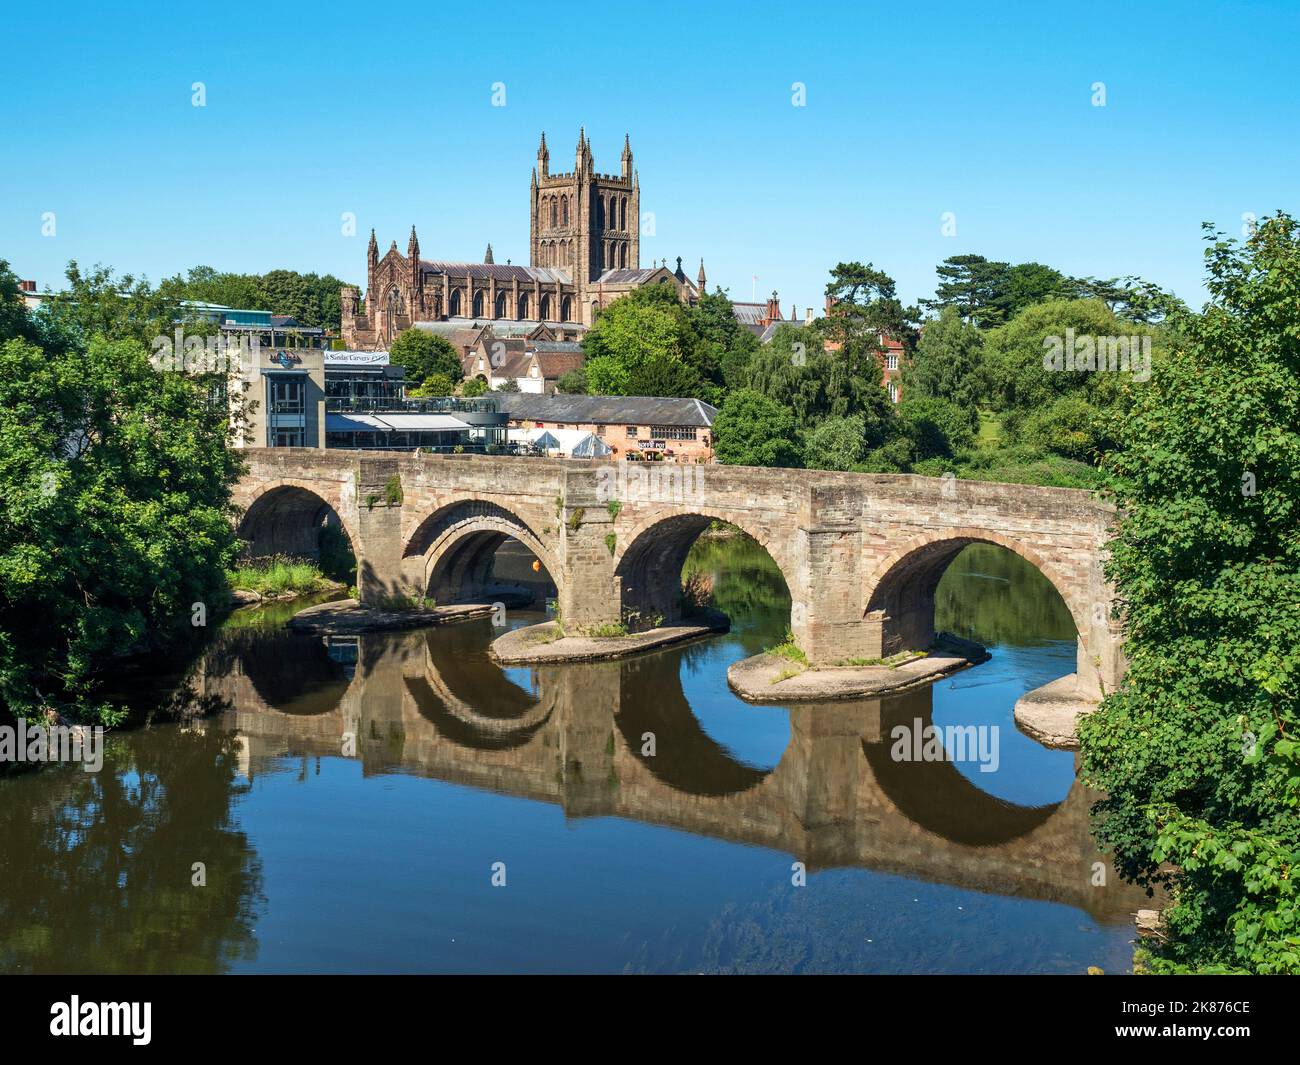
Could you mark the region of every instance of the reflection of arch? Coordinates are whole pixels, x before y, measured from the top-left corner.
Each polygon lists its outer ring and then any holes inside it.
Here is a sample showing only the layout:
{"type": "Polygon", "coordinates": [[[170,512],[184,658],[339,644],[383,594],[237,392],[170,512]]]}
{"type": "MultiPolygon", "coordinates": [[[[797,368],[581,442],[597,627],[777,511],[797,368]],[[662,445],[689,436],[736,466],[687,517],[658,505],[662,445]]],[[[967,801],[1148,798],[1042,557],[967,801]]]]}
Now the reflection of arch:
{"type": "Polygon", "coordinates": [[[256,633],[240,643],[234,654],[240,670],[247,678],[259,697],[269,708],[288,714],[303,716],[315,716],[331,712],[339,706],[352,681],[346,666],[331,656],[324,638],[281,634],[256,633]]]}
{"type": "Polygon", "coordinates": [[[622,664],[620,679],[621,692],[615,722],[629,750],[655,778],[676,791],[695,796],[719,797],[748,791],[766,779],[775,769],[760,769],[741,762],[703,729],[681,687],[681,663],[676,655],[651,655],[622,664]],[[655,757],[642,755],[646,732],[655,735],[655,757]]]}
{"type": "Polygon", "coordinates": [[[494,553],[505,539],[512,537],[524,545],[540,561],[551,581],[559,587],[558,578],[561,572],[549,550],[526,522],[507,509],[490,501],[471,499],[451,504],[426,517],[407,543],[402,557],[423,559],[421,587],[440,604],[481,598],[492,585],[492,566],[494,553]]]}
{"type": "Polygon", "coordinates": [[[247,543],[244,553],[246,557],[261,557],[278,554],[315,558],[320,554],[319,532],[325,525],[333,525],[341,528],[354,552],[358,539],[349,519],[340,514],[336,508],[307,484],[283,480],[267,484],[259,495],[249,503],[238,525],[237,537],[247,543]]]}
{"type": "Polygon", "coordinates": [[[958,770],[952,761],[898,761],[890,754],[896,742],[890,734],[897,725],[913,730],[918,719],[923,729],[932,723],[932,688],[927,686],[882,701],[879,741],[862,740],[862,748],[879,787],[901,813],[917,825],[942,838],[964,846],[988,847],[1004,844],[1029,834],[1050,819],[1062,803],[1058,802],[1035,807],[1017,806],[983,791],[958,770]]]}
{"type": "Polygon", "coordinates": [[[866,614],[885,618],[881,652],[887,655],[903,649],[927,648],[934,640],[934,610],[935,590],[948,566],[961,550],[973,543],[982,542],[1000,546],[1018,555],[1037,568],[1058,592],[1070,613],[1080,637],[1086,640],[1088,629],[1087,606],[1069,593],[1069,584],[1052,564],[1031,548],[1009,536],[976,528],[959,528],[931,533],[913,540],[895,551],[878,565],[866,585],[870,592],[866,614]]]}
{"type": "Polygon", "coordinates": [[[640,611],[643,617],[661,613],[668,622],[680,617],[680,577],[685,560],[698,536],[716,519],[735,525],[762,546],[775,562],[793,600],[801,599],[802,586],[791,578],[798,572],[786,555],[785,547],[749,530],[746,516],[706,508],[693,508],[692,512],[665,515],[661,510],[633,528],[615,555],[616,576],[620,577],[625,609],[640,611]]]}
{"type": "Polygon", "coordinates": [[[509,750],[526,744],[552,717],[558,684],[542,685],[538,699],[512,682],[486,652],[492,633],[490,618],[427,631],[424,643],[426,668],[424,676],[404,680],[421,716],[434,725],[442,736],[462,747],[479,750],[509,750]]]}

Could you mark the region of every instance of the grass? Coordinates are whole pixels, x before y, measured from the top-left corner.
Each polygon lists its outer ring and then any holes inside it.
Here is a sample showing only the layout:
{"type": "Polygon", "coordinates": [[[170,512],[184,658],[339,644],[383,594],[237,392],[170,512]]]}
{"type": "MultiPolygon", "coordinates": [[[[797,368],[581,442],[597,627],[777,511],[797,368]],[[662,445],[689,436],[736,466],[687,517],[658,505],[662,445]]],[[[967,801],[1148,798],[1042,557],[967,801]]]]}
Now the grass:
{"type": "Polygon", "coordinates": [[[625,637],[629,635],[628,626],[622,622],[612,622],[588,626],[581,629],[583,635],[593,638],[614,638],[625,637]]]}
{"type": "Polygon", "coordinates": [[[279,596],[288,593],[301,594],[317,591],[327,587],[329,583],[322,573],[318,564],[313,561],[282,556],[272,556],[240,562],[227,576],[231,589],[253,591],[265,597],[279,596]]]}
{"type": "Polygon", "coordinates": [[[776,684],[798,675],[803,671],[800,670],[786,669],[779,674],[769,683],[776,684]]]}
{"type": "Polygon", "coordinates": [[[798,646],[791,631],[787,629],[783,643],[768,649],[766,653],[788,659],[806,666],[808,662],[806,654],[798,646]]]}

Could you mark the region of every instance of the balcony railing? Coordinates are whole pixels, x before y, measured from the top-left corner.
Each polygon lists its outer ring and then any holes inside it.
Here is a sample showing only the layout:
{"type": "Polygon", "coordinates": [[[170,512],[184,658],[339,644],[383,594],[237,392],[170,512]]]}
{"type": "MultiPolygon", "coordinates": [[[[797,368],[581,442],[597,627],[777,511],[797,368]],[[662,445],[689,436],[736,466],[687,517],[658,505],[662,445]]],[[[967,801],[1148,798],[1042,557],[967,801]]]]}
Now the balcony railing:
{"type": "Polygon", "coordinates": [[[451,397],[407,398],[343,397],[326,397],[326,412],[333,413],[444,413],[454,412],[477,413],[498,413],[496,399],[484,397],[467,398],[451,397]]]}

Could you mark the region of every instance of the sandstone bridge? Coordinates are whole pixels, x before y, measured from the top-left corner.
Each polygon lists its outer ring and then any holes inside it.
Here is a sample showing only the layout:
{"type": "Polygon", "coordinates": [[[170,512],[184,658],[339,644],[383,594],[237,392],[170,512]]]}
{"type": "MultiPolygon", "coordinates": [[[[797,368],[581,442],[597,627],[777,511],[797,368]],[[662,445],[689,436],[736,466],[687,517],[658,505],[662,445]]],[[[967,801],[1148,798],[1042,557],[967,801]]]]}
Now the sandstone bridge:
{"type": "Polygon", "coordinates": [[[901,650],[927,648],[933,640],[935,590],[947,565],[968,543],[998,544],[1034,564],[1060,593],[1076,628],[1078,694],[1093,699],[1117,685],[1125,668],[1118,622],[1112,616],[1113,593],[1101,571],[1115,510],[1084,491],[921,477],[707,465],[685,466],[472,455],[412,455],[334,450],[277,448],[247,450],[247,472],[234,492],[249,555],[316,553],[322,523],[336,523],[346,533],[357,560],[358,595],[367,604],[398,596],[432,595],[439,604],[480,599],[490,591],[493,554],[510,537],[533,553],[555,584],[565,623],[580,626],[618,621],[630,611],[671,621],[680,616],[680,573],[694,539],[716,519],[736,525],[765,548],[779,568],[790,593],[792,634],[813,663],[883,657],[901,650]]]}

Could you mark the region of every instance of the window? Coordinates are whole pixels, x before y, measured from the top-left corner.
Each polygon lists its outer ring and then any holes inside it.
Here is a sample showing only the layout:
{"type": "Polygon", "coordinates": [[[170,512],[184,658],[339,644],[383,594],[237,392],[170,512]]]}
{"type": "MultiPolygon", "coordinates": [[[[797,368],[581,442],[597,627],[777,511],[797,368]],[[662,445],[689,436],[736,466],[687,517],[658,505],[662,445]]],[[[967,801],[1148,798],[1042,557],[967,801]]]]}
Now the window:
{"type": "Polygon", "coordinates": [[[651,429],[651,435],[653,439],[662,440],[689,440],[693,441],[697,439],[697,427],[691,426],[653,425],[651,429]]]}
{"type": "Polygon", "coordinates": [[[595,427],[595,435],[600,438],[603,438],[605,434],[605,430],[606,426],[602,423],[598,423],[595,427]]]}
{"type": "Polygon", "coordinates": [[[636,439],[638,436],[638,426],[630,425],[626,427],[626,436],[630,439],[636,439]]]}
{"type": "Polygon", "coordinates": [[[889,381],[887,384],[887,389],[890,400],[894,402],[898,402],[898,390],[895,382],[889,381]]]}
{"type": "Polygon", "coordinates": [[[888,354],[886,357],[886,368],[890,370],[894,370],[898,369],[898,356],[895,354],[888,354]]]}

